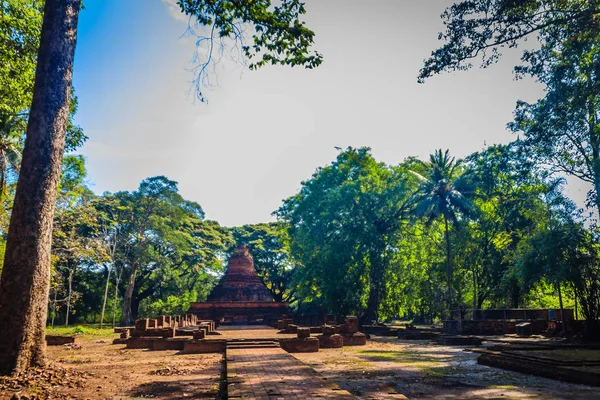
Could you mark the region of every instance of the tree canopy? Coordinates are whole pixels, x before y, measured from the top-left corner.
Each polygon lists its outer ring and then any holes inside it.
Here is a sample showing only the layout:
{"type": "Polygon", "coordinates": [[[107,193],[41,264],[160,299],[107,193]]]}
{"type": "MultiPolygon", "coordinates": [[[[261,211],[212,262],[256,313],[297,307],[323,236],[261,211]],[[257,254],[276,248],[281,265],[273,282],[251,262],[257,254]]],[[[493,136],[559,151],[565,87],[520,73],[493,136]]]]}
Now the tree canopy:
{"type": "Polygon", "coordinates": [[[439,34],[439,39],[445,42],[441,47],[432,52],[431,57],[426,60],[419,74],[419,80],[423,81],[433,75],[444,71],[463,70],[471,68],[474,60],[480,59],[480,65],[485,67],[500,60],[503,48],[513,48],[523,44],[528,39],[538,40],[540,49],[526,49],[523,53],[523,61],[544,61],[543,53],[556,50],[572,40],[598,41],[600,33],[600,22],[598,18],[600,11],[600,2],[596,0],[581,1],[577,0],[556,1],[552,0],[461,0],[446,9],[442,15],[446,30],[439,34]]]}

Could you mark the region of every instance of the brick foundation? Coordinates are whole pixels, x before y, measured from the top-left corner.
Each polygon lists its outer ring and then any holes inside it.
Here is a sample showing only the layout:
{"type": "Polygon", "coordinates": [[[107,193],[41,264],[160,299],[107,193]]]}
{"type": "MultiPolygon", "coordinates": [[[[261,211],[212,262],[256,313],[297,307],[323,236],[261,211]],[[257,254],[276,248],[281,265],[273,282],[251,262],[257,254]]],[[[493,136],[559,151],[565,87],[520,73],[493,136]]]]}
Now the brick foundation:
{"type": "Polygon", "coordinates": [[[163,339],[159,340],[152,340],[152,350],[156,351],[165,350],[183,350],[185,342],[181,340],[175,339],[163,339]]]}
{"type": "Polygon", "coordinates": [[[66,344],[75,343],[77,339],[73,336],[48,335],[46,335],[46,336],[46,344],[49,346],[58,346],[66,344]]]}
{"type": "Polygon", "coordinates": [[[344,343],[344,340],[342,336],[338,334],[335,334],[331,335],[320,335],[316,337],[319,341],[320,348],[339,348],[343,347],[344,343]]]}
{"type": "Polygon", "coordinates": [[[360,332],[355,332],[357,333],[348,334],[344,334],[342,335],[343,339],[343,345],[346,346],[359,346],[366,345],[366,335],[360,332]]]}
{"type": "Polygon", "coordinates": [[[309,337],[307,338],[300,338],[280,339],[280,344],[281,348],[290,353],[301,352],[319,352],[319,340],[315,337],[309,337]]]}
{"type": "Polygon", "coordinates": [[[224,352],[226,348],[226,342],[219,340],[199,340],[197,341],[188,341],[184,342],[183,353],[187,354],[208,353],[215,353],[224,352]]]}
{"type": "Polygon", "coordinates": [[[136,337],[132,337],[128,339],[127,338],[126,347],[128,349],[152,349],[153,347],[153,342],[157,340],[161,340],[158,338],[146,338],[136,337]]]}

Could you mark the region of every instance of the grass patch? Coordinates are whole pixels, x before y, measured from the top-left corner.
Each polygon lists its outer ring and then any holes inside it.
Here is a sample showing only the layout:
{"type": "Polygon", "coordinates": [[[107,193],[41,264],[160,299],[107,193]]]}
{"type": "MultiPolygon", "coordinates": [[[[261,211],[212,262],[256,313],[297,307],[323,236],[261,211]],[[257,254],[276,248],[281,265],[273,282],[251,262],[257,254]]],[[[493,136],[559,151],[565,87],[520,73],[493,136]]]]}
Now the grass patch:
{"type": "Polygon", "coordinates": [[[492,389],[509,390],[514,390],[518,389],[518,387],[513,385],[495,385],[491,386],[492,389]]]}
{"type": "Polygon", "coordinates": [[[362,350],[357,352],[361,355],[373,358],[376,361],[386,361],[404,363],[437,363],[449,360],[445,357],[441,358],[415,352],[391,351],[362,350]]]}
{"type": "Polygon", "coordinates": [[[371,366],[369,362],[359,358],[353,357],[341,357],[337,358],[334,358],[322,364],[326,365],[329,362],[333,363],[342,364],[347,364],[352,365],[363,368],[367,368],[371,366]]]}
{"type": "Polygon", "coordinates": [[[453,357],[443,357],[411,351],[410,352],[394,351],[358,350],[359,357],[363,357],[369,361],[378,362],[391,362],[400,364],[406,367],[418,370],[431,377],[441,378],[446,376],[460,374],[467,371],[463,368],[458,367],[449,364],[453,357]]]}
{"type": "Polygon", "coordinates": [[[46,334],[51,335],[61,335],[72,336],[76,335],[81,336],[106,337],[112,337],[115,335],[112,327],[106,327],[101,329],[96,325],[75,325],[77,326],[63,327],[47,327],[46,334]]]}
{"type": "Polygon", "coordinates": [[[437,366],[435,367],[420,367],[421,371],[427,375],[432,377],[441,378],[448,376],[456,375],[460,375],[465,373],[468,371],[465,369],[453,366],[437,366]]]}

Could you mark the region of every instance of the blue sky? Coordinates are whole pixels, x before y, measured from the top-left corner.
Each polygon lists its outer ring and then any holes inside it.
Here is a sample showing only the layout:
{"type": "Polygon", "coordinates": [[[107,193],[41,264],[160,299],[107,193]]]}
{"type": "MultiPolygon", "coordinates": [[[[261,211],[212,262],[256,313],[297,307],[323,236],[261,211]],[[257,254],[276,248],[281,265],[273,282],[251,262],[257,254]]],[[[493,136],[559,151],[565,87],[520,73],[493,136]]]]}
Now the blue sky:
{"type": "MultiPolygon", "coordinates": [[[[250,72],[231,62],[223,62],[217,69],[218,84],[205,90],[209,104],[198,103],[188,92],[192,75],[189,71],[196,44],[191,37],[182,37],[188,21],[179,14],[173,0],[87,0],[81,14],[74,77],[80,108],[76,119],[90,138],[81,152],[87,157],[89,178],[96,193],[135,189],[146,176],[164,175],[179,182],[181,195],[202,205],[208,217],[228,226],[268,221],[283,199],[297,192],[302,180],[308,180],[317,167],[330,163],[336,156],[335,146],[370,146],[376,158],[393,165],[412,155],[424,158],[438,148],[448,148],[459,158],[493,143],[506,143],[515,137],[504,128],[510,120],[517,99],[532,101],[541,96],[541,87],[528,80],[514,81],[511,68],[520,53],[509,53],[501,63],[488,69],[436,76],[422,86],[415,81],[422,62],[438,44],[437,33],[443,28],[439,17],[449,0],[381,0],[370,2],[355,0],[306,0],[306,24],[316,32],[316,48],[326,57],[323,65],[314,71],[297,68],[269,67],[250,72]]],[[[568,194],[577,199],[584,199],[587,188],[578,182],[571,182],[568,194]]]]}

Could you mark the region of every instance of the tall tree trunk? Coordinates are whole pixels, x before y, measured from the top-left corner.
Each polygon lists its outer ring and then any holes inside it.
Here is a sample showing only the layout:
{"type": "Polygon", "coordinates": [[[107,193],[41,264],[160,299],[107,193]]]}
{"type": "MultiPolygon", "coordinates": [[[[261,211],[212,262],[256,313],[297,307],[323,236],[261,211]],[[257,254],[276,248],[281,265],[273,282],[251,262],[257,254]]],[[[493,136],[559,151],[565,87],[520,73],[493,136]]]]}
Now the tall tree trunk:
{"type": "MultiPolygon", "coordinates": [[[[595,194],[595,199],[596,210],[600,217],[600,136],[598,131],[596,118],[597,106],[593,101],[588,100],[587,104],[588,120],[588,129],[589,141],[592,153],[591,168],[592,166],[593,183],[595,194]]],[[[588,90],[595,92],[591,87],[588,90]]]]}
{"type": "Polygon", "coordinates": [[[367,309],[361,319],[363,324],[371,324],[372,321],[379,322],[378,315],[379,306],[381,301],[381,293],[383,284],[384,266],[383,254],[375,252],[369,256],[371,264],[370,275],[370,284],[369,297],[367,303],[367,309]]]}
{"type": "Polygon", "coordinates": [[[578,292],[576,288],[574,290],[574,304],[575,320],[578,320],[578,292]]]}
{"type": "Polygon", "coordinates": [[[140,304],[143,299],[144,298],[139,297],[134,294],[133,298],[132,296],[131,307],[130,318],[132,322],[136,320],[138,318],[139,312],[139,308],[140,304]]]}
{"type": "Polygon", "coordinates": [[[453,307],[453,302],[452,283],[453,279],[452,278],[453,272],[452,274],[451,257],[451,250],[449,232],[449,225],[447,216],[444,214],[445,231],[446,251],[446,274],[448,290],[448,306],[451,311],[453,307]]]}
{"type": "Polygon", "coordinates": [[[562,296],[561,285],[559,281],[557,284],[557,288],[559,300],[559,304],[561,315],[561,324],[562,328],[561,331],[564,332],[566,328],[565,324],[564,315],[563,299],[562,296]]]}
{"type": "Polygon", "coordinates": [[[25,144],[7,239],[4,264],[0,285],[0,373],[18,372],[32,366],[41,366],[46,364],[45,330],[50,277],[50,256],[54,207],[63,154],[72,83],[72,71],[77,32],[77,24],[81,0],[46,0],[32,103],[30,111],[25,144]]]}
{"type": "Polygon", "coordinates": [[[65,327],[68,327],[71,304],[72,298],[72,282],[76,267],[72,267],[69,269],[68,282],[68,288],[67,303],[66,308],[65,323],[65,327]]]}
{"type": "Polygon", "coordinates": [[[106,282],[104,296],[100,319],[100,329],[102,329],[103,325],[104,316],[107,302],[108,293],[110,278],[111,272],[111,268],[110,266],[106,269],[108,269],[106,282]]]}
{"type": "Polygon", "coordinates": [[[475,270],[475,266],[473,266],[473,303],[473,319],[478,319],[476,318],[477,302],[477,298],[478,300],[477,293],[477,275],[475,270]]]}
{"type": "Polygon", "coordinates": [[[53,307],[51,323],[51,327],[53,328],[56,314],[57,304],[57,295],[58,291],[56,287],[54,288],[53,307]]]}
{"type": "Polygon", "coordinates": [[[121,277],[123,271],[123,267],[122,266],[117,275],[117,267],[115,263],[115,288],[114,295],[113,310],[113,314],[112,327],[114,328],[116,325],[116,317],[118,298],[118,289],[121,277]]]}
{"type": "Polygon", "coordinates": [[[514,308],[519,308],[520,298],[521,300],[521,289],[518,282],[514,279],[512,279],[511,286],[510,295],[511,307],[514,308]]]}
{"type": "Polygon", "coordinates": [[[132,303],[134,291],[136,274],[137,274],[137,267],[132,265],[132,269],[124,299],[123,306],[123,310],[121,318],[121,325],[128,325],[132,323],[132,303]]]}

